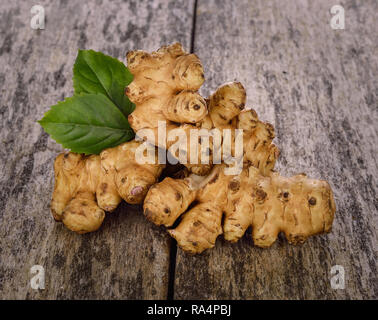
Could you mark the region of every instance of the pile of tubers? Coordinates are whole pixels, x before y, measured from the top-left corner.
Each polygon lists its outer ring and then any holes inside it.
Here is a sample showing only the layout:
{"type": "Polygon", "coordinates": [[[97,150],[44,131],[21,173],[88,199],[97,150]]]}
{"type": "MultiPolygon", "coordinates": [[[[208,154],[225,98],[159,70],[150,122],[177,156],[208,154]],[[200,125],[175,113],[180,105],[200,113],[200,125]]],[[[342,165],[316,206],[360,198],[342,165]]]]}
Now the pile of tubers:
{"type": "MultiPolygon", "coordinates": [[[[205,99],[197,92],[204,81],[204,71],[197,55],[185,52],[179,43],[161,48],[155,52],[133,51],[127,53],[127,65],[134,78],[133,82],[126,88],[125,93],[136,106],[135,111],[129,115],[129,122],[136,134],[145,128],[157,133],[161,122],[166,122],[166,138],[171,130],[180,129],[189,134],[192,129],[242,130],[243,145],[242,168],[238,174],[225,174],[225,169],[230,165],[224,161],[220,163],[213,161],[212,156],[218,151],[212,142],[207,153],[207,163],[183,161],[179,154],[189,155],[194,145],[189,141],[172,155],[183,163],[181,178],[167,177],[158,182],[165,166],[157,160],[151,164],[139,164],[135,157],[136,149],[144,142],[160,148],[168,149],[174,143],[167,138],[164,142],[155,138],[159,135],[140,138],[103,151],[98,155],[87,156],[70,152],[59,154],[54,163],[55,183],[51,206],[53,217],[75,232],[85,233],[97,230],[103,222],[106,212],[114,211],[122,199],[131,204],[143,203],[144,215],[155,224],[167,226],[169,233],[183,250],[193,253],[199,253],[214,246],[218,236],[223,233],[225,240],[237,242],[251,225],[254,244],[260,247],[268,247],[274,243],[281,230],[291,244],[303,243],[309,236],[330,231],[336,209],[331,188],[326,181],[309,179],[303,174],[287,178],[274,171],[275,162],[279,155],[278,149],[272,142],[274,135],[274,126],[260,120],[254,110],[245,107],[246,95],[244,87],[238,82],[228,83],[220,87],[209,97],[205,99]]],[[[219,148],[233,148],[223,140],[219,148]]]]}

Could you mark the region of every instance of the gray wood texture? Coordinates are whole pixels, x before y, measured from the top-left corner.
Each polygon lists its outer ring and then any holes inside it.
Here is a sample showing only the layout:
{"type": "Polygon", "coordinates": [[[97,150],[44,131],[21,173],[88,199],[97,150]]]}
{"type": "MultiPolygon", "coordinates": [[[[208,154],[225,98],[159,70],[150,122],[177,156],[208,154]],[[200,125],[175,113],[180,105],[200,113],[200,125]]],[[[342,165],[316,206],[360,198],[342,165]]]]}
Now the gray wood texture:
{"type": "Polygon", "coordinates": [[[0,2],[0,299],[142,299],[165,298],[170,295],[177,299],[359,299],[377,299],[377,204],[378,84],[378,3],[374,0],[341,2],[345,10],[345,30],[333,30],[330,26],[330,9],[336,2],[328,0],[310,1],[245,1],[212,1],[198,0],[194,35],[192,39],[194,1],[122,1],[94,0],[87,3],[78,0],[38,1],[46,8],[46,30],[36,31],[30,28],[31,8],[36,2],[18,0],[0,2]],[[247,89],[248,105],[256,109],[261,119],[271,122],[276,128],[276,143],[282,152],[276,168],[285,176],[305,171],[310,177],[327,179],[334,189],[337,210],[331,234],[311,238],[303,246],[290,246],[282,237],[269,249],[257,249],[247,235],[238,244],[229,244],[220,236],[215,248],[197,256],[187,255],[178,248],[176,256],[170,256],[170,249],[174,244],[163,230],[154,226],[143,218],[140,207],[123,204],[107,218],[99,232],[83,236],[71,233],[50,217],[49,205],[53,184],[53,159],[62,148],[49,139],[36,122],[51,105],[72,94],[72,68],[78,48],[99,50],[123,60],[126,51],[134,49],[152,50],[178,40],[189,50],[193,39],[194,49],[204,64],[206,80],[202,93],[206,96],[225,81],[240,80],[247,89]],[[30,267],[37,264],[44,266],[46,271],[46,289],[37,291],[30,288],[30,267]],[[330,284],[330,270],[335,264],[345,267],[345,290],[333,290],[330,284]],[[170,260],[176,263],[175,272],[169,270],[170,260]],[[168,292],[169,276],[173,281],[173,291],[168,292]]]}
{"type": "Polygon", "coordinates": [[[194,258],[178,250],[175,284],[175,299],[198,298],[219,299],[323,299],[378,298],[377,269],[377,125],[378,115],[377,111],[378,37],[377,31],[378,1],[343,1],[345,12],[345,30],[333,30],[330,26],[330,10],[335,1],[199,1],[196,15],[195,51],[201,58],[205,67],[206,81],[203,92],[206,96],[225,81],[240,80],[247,88],[248,106],[255,108],[261,119],[267,120],[275,126],[277,137],[275,141],[282,152],[276,168],[285,176],[305,172],[311,177],[327,179],[334,190],[337,208],[336,216],[331,234],[311,238],[303,246],[293,247],[281,239],[269,249],[255,248],[249,236],[236,244],[226,243],[220,236],[215,249],[194,258]],[[330,283],[332,265],[342,265],[345,270],[345,290],[333,290],[330,283]]]}
{"type": "Polygon", "coordinates": [[[0,12],[0,121],[1,125],[0,138],[0,222],[0,298],[67,299],[99,299],[103,298],[132,299],[163,299],[167,297],[170,240],[166,233],[146,222],[139,208],[124,205],[108,217],[100,231],[83,237],[70,232],[60,224],[54,222],[49,211],[49,206],[53,184],[53,160],[62,148],[50,139],[36,122],[50,106],[72,94],[72,68],[78,49],[93,48],[123,60],[127,51],[135,48],[156,49],[163,43],[179,41],[188,47],[190,43],[194,4],[190,1],[143,1],[87,1],[39,1],[45,7],[46,21],[45,30],[36,31],[30,28],[31,8],[36,1],[1,1],[0,12]],[[30,268],[34,265],[43,265],[46,273],[46,289],[37,291],[30,288],[30,268]]]}

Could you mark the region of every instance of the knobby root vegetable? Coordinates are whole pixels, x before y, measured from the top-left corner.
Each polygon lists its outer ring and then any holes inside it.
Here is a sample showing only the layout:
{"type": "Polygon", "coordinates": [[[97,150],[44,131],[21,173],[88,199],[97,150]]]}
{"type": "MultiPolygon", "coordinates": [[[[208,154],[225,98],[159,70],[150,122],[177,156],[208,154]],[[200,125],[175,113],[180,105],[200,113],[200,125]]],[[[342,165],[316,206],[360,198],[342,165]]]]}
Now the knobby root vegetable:
{"type": "Polygon", "coordinates": [[[84,233],[97,230],[103,222],[105,215],[105,211],[110,212],[116,209],[122,199],[131,204],[141,203],[146,195],[148,188],[156,182],[164,166],[156,164],[138,164],[135,159],[135,150],[141,143],[134,140],[102,151],[100,155],[93,155],[87,156],[70,152],[58,155],[54,163],[55,177],[55,185],[51,205],[51,210],[55,220],[61,221],[71,230],[80,233],[84,233]]]}
{"type": "MultiPolygon", "coordinates": [[[[244,109],[246,96],[244,87],[238,82],[234,82],[225,84],[218,88],[208,99],[209,113],[203,120],[196,124],[198,128],[211,130],[218,129],[222,130],[229,129],[232,134],[232,137],[229,142],[223,139],[221,145],[222,150],[227,147],[235,157],[235,129],[243,129],[243,161],[245,165],[251,165],[258,168],[262,175],[268,174],[272,170],[279,155],[279,150],[272,142],[275,136],[274,129],[270,123],[260,121],[257,114],[254,109],[244,109]],[[229,146],[230,141],[232,145],[229,146]]],[[[194,169],[192,173],[199,174],[194,169]]],[[[217,152],[212,149],[211,154],[217,152]]],[[[207,174],[211,170],[207,170],[207,174]]]]}
{"type": "MultiPolygon", "coordinates": [[[[210,130],[219,128],[221,135],[224,129],[231,129],[234,134],[237,128],[244,129],[244,145],[249,149],[246,160],[259,167],[259,162],[266,161],[265,156],[269,153],[274,154],[273,150],[275,147],[267,140],[261,139],[261,146],[249,134],[258,120],[256,115],[244,113],[239,117],[245,107],[246,95],[244,87],[238,82],[228,83],[220,87],[207,99],[203,99],[197,92],[204,80],[202,64],[196,55],[186,53],[180,44],[176,43],[172,45],[163,47],[155,52],[135,51],[128,52],[127,57],[128,68],[134,76],[134,80],[126,89],[126,93],[129,98],[136,106],[135,110],[129,117],[129,122],[134,131],[141,133],[143,129],[150,129],[153,133],[152,137],[146,136],[142,137],[157,146],[168,149],[179,140],[169,140],[169,133],[176,129],[181,129],[187,138],[186,144],[180,146],[172,156],[179,160],[181,151],[184,155],[185,161],[180,161],[192,172],[199,175],[205,175],[209,173],[213,164],[214,142],[210,130]],[[209,146],[207,152],[203,152],[196,140],[189,139],[192,129],[208,129],[209,146]],[[166,122],[166,135],[159,141],[158,126],[161,121],[166,122]],[[197,159],[196,164],[190,157],[193,148],[197,149],[197,159]]],[[[279,152],[275,148],[276,155],[270,158],[276,158],[279,152]]],[[[274,131],[268,128],[268,124],[264,124],[266,130],[274,131]]],[[[223,150],[223,139],[219,146],[223,150]]],[[[273,167],[275,160],[271,159],[273,167]]],[[[268,138],[273,140],[274,135],[268,138]]],[[[265,130],[252,130],[256,132],[265,130]]]]}
{"type": "Polygon", "coordinates": [[[127,53],[127,65],[130,71],[135,76],[132,82],[126,89],[126,93],[129,98],[136,106],[135,110],[129,117],[129,122],[134,131],[147,128],[157,130],[158,126],[158,121],[167,121],[167,131],[178,128],[180,123],[196,123],[205,117],[207,113],[206,101],[201,97],[197,91],[200,88],[204,81],[203,69],[199,59],[195,54],[189,54],[185,52],[179,42],[169,46],[164,46],[155,52],[149,53],[142,51],[131,51],[127,53]]]}
{"type": "MultiPolygon", "coordinates": [[[[155,52],[149,53],[142,51],[131,51],[127,53],[127,65],[134,77],[133,81],[126,89],[126,95],[136,106],[135,110],[128,117],[129,123],[137,135],[142,135],[143,130],[150,129],[154,136],[141,136],[146,140],[160,148],[167,149],[178,141],[169,139],[169,133],[181,128],[189,138],[191,129],[196,129],[195,124],[202,120],[207,114],[207,102],[197,91],[204,82],[204,74],[200,59],[194,54],[189,54],[183,50],[181,44],[176,43],[169,46],[164,46],[155,52]],[[159,123],[164,122],[166,127],[164,135],[159,141],[159,123]]],[[[209,172],[211,165],[191,165],[189,159],[189,145],[180,148],[187,154],[186,166],[199,174],[205,174],[209,172]]],[[[174,158],[178,159],[178,154],[173,154],[174,158]]]]}
{"type": "Polygon", "coordinates": [[[248,227],[252,225],[252,235],[255,245],[262,247],[269,247],[274,243],[281,230],[291,244],[303,243],[309,236],[330,231],[335,211],[335,205],[331,188],[326,181],[309,179],[303,174],[287,178],[273,172],[266,176],[261,175],[258,169],[252,166],[243,169],[242,174],[233,176],[224,174],[224,165],[216,165],[207,177],[192,175],[184,179],[165,178],[162,182],[151,187],[144,201],[144,215],[155,224],[170,227],[181,217],[180,221],[177,227],[168,231],[177,241],[179,246],[184,250],[193,253],[200,253],[206,249],[214,247],[216,238],[223,233],[225,239],[234,242],[238,241],[246,231],[248,227]]]}
{"type": "Polygon", "coordinates": [[[302,243],[311,235],[330,231],[335,211],[335,205],[331,188],[326,181],[309,179],[303,174],[287,178],[272,170],[280,153],[273,143],[275,129],[268,123],[260,121],[254,109],[245,109],[246,95],[244,87],[238,82],[224,84],[205,100],[198,92],[204,81],[203,69],[197,55],[186,53],[178,43],[160,48],[157,52],[132,51],[127,54],[128,67],[135,79],[126,89],[126,94],[136,106],[135,111],[129,115],[129,123],[136,133],[153,145],[168,150],[178,142],[169,138],[169,134],[181,128],[187,137],[187,142],[179,147],[172,155],[188,168],[181,172],[184,177],[179,177],[180,172],[175,172],[176,178],[168,177],[156,184],[165,165],[158,164],[158,156],[155,151],[155,164],[137,164],[135,155],[136,149],[142,143],[135,140],[103,151],[100,155],[87,156],[73,153],[60,154],[55,161],[55,186],[51,206],[52,213],[55,219],[64,223],[69,229],[81,233],[98,230],[105,216],[105,211],[112,212],[123,199],[132,204],[144,202],[144,215],[154,223],[168,227],[170,233],[184,250],[193,253],[199,253],[214,246],[218,235],[223,234],[226,240],[236,242],[243,236],[248,228],[252,227],[252,238],[257,246],[268,247],[274,243],[279,233],[283,232],[290,243],[302,243]],[[242,163],[241,174],[227,175],[224,171],[231,166],[222,156],[220,165],[214,161],[215,155],[224,154],[224,150],[230,150],[230,158],[237,156],[236,129],[243,129],[243,151],[239,159],[242,163]],[[206,129],[204,133],[194,141],[189,138],[193,129],[206,129]],[[163,146],[158,134],[161,121],[165,122],[166,128],[163,146]],[[214,130],[221,130],[221,140],[217,142],[212,134],[214,130]],[[197,164],[190,158],[193,148],[197,148],[197,164]],[[154,135],[143,135],[143,129],[150,129],[154,135]],[[225,139],[225,133],[228,128],[231,133],[231,139],[225,139]],[[181,161],[180,152],[187,160],[181,161]],[[208,160],[207,164],[203,164],[203,159],[208,160]]]}

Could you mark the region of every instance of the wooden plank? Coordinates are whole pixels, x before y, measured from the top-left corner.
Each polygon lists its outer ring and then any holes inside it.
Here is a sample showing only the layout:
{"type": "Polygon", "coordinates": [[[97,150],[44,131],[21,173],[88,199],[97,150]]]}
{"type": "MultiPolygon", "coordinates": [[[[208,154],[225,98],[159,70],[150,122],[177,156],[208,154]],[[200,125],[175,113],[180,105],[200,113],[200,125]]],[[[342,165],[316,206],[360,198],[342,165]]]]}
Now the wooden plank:
{"type": "Polygon", "coordinates": [[[35,31],[30,28],[31,8],[36,1],[19,1],[2,2],[0,12],[0,119],[1,123],[0,174],[0,299],[22,298],[45,299],[61,298],[100,299],[137,299],[166,298],[168,285],[169,249],[170,240],[166,234],[146,221],[138,207],[123,205],[114,213],[107,217],[100,231],[88,235],[80,236],[68,231],[60,224],[54,222],[48,209],[53,185],[53,159],[62,148],[49,139],[36,122],[51,105],[72,94],[72,69],[78,48],[99,50],[123,60],[126,52],[132,49],[156,50],[161,44],[180,41],[189,49],[194,6],[193,1],[176,1],[168,3],[162,0],[153,2],[127,1],[91,1],[85,4],[81,1],[38,1],[46,10],[46,30],[35,31]],[[30,288],[30,268],[34,265],[43,265],[46,273],[46,290],[37,291],[30,288]]]}
{"type": "Polygon", "coordinates": [[[284,176],[307,171],[310,177],[328,179],[335,193],[337,210],[332,233],[311,238],[302,246],[290,246],[282,237],[269,249],[257,249],[248,235],[237,244],[226,243],[220,236],[216,248],[194,258],[178,250],[174,291],[176,299],[337,299],[378,299],[377,272],[377,120],[378,68],[377,43],[378,2],[374,1],[344,1],[345,17],[345,30],[333,30],[330,26],[330,10],[335,1],[264,1],[199,1],[198,5],[194,50],[204,63],[206,82],[203,93],[208,94],[225,81],[240,80],[247,88],[249,106],[255,108],[262,119],[270,121],[276,128],[276,142],[282,152],[277,167],[284,176]],[[331,268],[335,265],[342,265],[345,271],[345,289],[333,290],[330,284],[331,268]]]}

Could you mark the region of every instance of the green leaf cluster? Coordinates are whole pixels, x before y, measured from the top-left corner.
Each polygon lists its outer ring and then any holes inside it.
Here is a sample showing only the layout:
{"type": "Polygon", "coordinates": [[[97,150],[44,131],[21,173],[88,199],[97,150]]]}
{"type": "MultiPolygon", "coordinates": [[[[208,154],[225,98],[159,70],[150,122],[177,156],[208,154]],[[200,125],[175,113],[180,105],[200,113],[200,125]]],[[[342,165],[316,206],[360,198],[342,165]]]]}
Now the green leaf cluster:
{"type": "Polygon", "coordinates": [[[98,154],[103,150],[110,147],[114,147],[133,138],[134,134],[127,120],[127,116],[134,110],[135,106],[124,93],[125,87],[131,83],[133,76],[122,62],[105,54],[91,50],[79,50],[73,70],[74,96],[52,106],[38,122],[51,137],[65,148],[69,149],[73,152],[89,154],[98,154]]]}

